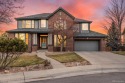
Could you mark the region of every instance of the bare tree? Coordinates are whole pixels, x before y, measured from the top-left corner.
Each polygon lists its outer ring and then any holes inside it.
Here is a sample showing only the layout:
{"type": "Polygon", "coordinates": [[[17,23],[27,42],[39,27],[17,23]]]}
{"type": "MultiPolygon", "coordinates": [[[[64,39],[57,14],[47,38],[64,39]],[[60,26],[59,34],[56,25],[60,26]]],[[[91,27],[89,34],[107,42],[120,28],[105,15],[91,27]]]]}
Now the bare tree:
{"type": "Polygon", "coordinates": [[[22,4],[24,0],[0,0],[0,24],[7,23],[8,23],[12,22],[13,18],[14,15],[17,14],[18,9],[23,8],[22,4]]]}
{"type": "Polygon", "coordinates": [[[125,0],[111,0],[109,7],[107,7],[106,11],[105,9],[106,20],[105,20],[108,24],[109,25],[104,27],[108,30],[110,27],[113,21],[113,24],[114,22],[117,28],[118,28],[119,38],[119,42],[121,42],[122,31],[124,20],[125,22],[125,0]]]}
{"type": "Polygon", "coordinates": [[[68,20],[64,19],[58,19],[55,23],[54,21],[54,25],[53,32],[55,36],[56,34],[58,41],[58,45],[60,48],[61,53],[62,52],[64,47],[64,44],[66,44],[66,41],[74,36],[72,35],[78,30],[76,29],[78,28],[74,27],[73,26],[74,23],[68,20]],[[67,23],[68,23],[68,24],[67,25],[67,23]]]}

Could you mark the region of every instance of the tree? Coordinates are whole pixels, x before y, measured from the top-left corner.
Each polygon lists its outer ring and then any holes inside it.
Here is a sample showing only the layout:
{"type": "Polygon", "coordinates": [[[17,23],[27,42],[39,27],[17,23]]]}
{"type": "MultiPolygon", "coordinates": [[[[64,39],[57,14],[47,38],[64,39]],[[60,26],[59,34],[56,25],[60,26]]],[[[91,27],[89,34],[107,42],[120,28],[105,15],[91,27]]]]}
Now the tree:
{"type": "Polygon", "coordinates": [[[77,28],[73,27],[73,23],[69,20],[63,19],[59,19],[55,22],[54,23],[54,27],[52,33],[53,31],[53,34],[57,36],[58,41],[58,45],[60,48],[61,53],[62,52],[64,47],[64,44],[66,44],[66,41],[71,38],[73,37],[73,35],[77,30],[77,28]],[[68,26],[67,24],[68,22],[68,26]]]}
{"type": "Polygon", "coordinates": [[[3,35],[1,36],[0,37],[0,70],[5,69],[7,67],[15,60],[24,52],[27,50],[27,46],[24,41],[19,39],[15,38],[12,39],[7,37],[7,35],[3,35]]]}
{"type": "Polygon", "coordinates": [[[108,31],[107,45],[107,46],[112,48],[113,51],[118,51],[119,50],[121,45],[120,46],[119,38],[118,29],[115,24],[116,23],[112,22],[111,26],[108,31]]]}
{"type": "Polygon", "coordinates": [[[123,24],[125,20],[125,0],[111,0],[109,7],[107,7],[107,9],[105,11],[106,16],[106,20],[105,21],[107,22],[109,26],[106,26],[104,27],[107,29],[108,29],[110,28],[108,27],[112,24],[113,21],[115,25],[118,29],[118,31],[119,39],[118,39],[121,43],[122,30],[123,24]]]}
{"type": "Polygon", "coordinates": [[[0,24],[7,23],[8,23],[12,22],[13,18],[13,17],[17,12],[18,9],[23,8],[22,3],[24,0],[0,0],[0,24]]]}

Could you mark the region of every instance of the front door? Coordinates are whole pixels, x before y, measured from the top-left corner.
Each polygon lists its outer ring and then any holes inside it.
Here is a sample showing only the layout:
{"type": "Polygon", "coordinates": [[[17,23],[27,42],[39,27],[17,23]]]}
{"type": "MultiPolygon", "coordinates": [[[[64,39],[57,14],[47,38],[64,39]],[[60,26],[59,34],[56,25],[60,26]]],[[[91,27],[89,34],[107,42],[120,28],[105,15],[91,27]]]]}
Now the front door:
{"type": "Polygon", "coordinates": [[[40,47],[43,49],[47,49],[47,37],[40,37],[40,47]]]}

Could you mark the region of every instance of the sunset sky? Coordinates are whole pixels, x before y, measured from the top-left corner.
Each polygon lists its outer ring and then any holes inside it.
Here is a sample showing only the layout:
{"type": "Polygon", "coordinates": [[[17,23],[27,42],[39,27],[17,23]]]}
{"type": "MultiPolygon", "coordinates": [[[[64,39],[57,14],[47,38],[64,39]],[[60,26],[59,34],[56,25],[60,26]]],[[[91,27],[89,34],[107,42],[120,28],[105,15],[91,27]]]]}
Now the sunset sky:
{"type": "MultiPolygon", "coordinates": [[[[18,17],[30,15],[42,13],[50,13],[54,11],[59,7],[63,7],[65,9],[74,16],[80,18],[93,21],[93,23],[91,25],[91,30],[97,31],[98,32],[105,33],[104,29],[102,28],[102,24],[104,16],[104,9],[105,9],[107,5],[108,7],[109,0],[25,0],[24,4],[23,2],[24,8],[21,10],[19,11],[23,14],[15,16],[16,17],[18,17]]],[[[7,24],[2,25],[1,30],[5,31],[8,30],[15,29],[17,24],[16,25],[16,21],[13,21],[13,22],[7,25],[7,24]]]]}

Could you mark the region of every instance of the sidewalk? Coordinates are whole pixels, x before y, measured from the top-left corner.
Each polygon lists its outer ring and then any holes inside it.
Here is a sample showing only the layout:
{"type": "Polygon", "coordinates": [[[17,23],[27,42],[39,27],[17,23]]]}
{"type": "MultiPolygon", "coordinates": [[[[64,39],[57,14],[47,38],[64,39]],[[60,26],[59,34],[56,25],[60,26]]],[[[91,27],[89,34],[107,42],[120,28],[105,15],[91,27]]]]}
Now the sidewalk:
{"type": "Polygon", "coordinates": [[[48,60],[50,61],[54,69],[60,68],[64,68],[66,66],[61,63],[53,59],[48,57],[45,55],[45,51],[38,51],[37,54],[37,56],[43,58],[43,59],[48,60]]]}
{"type": "Polygon", "coordinates": [[[22,72],[18,73],[6,74],[0,74],[0,83],[21,83],[33,81],[38,80],[44,80],[49,79],[60,78],[73,76],[82,75],[94,74],[101,73],[117,72],[125,72],[125,66],[121,65],[117,66],[113,65],[115,66],[111,65],[102,65],[104,66],[98,65],[87,65],[85,66],[70,67],[60,68],[47,70],[35,71],[22,72]]]}

